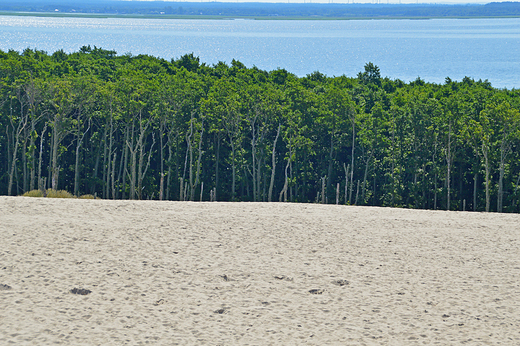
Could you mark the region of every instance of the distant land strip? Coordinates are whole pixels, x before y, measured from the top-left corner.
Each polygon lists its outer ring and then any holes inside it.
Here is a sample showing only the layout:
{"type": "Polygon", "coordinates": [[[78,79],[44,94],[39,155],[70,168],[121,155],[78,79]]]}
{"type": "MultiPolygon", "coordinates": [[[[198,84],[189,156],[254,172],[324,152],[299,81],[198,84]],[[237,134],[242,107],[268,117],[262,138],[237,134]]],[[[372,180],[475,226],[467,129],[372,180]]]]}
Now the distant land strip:
{"type": "Polygon", "coordinates": [[[71,17],[107,17],[185,19],[231,19],[235,18],[252,19],[315,19],[319,20],[334,19],[416,19],[443,18],[495,18],[520,17],[520,2],[496,2],[485,4],[459,4],[455,5],[441,4],[344,4],[330,3],[326,4],[306,3],[239,3],[217,2],[170,2],[95,0],[80,4],[76,3],[71,0],[57,0],[52,2],[48,0],[23,0],[19,1],[7,0],[0,3],[0,15],[71,17]]]}

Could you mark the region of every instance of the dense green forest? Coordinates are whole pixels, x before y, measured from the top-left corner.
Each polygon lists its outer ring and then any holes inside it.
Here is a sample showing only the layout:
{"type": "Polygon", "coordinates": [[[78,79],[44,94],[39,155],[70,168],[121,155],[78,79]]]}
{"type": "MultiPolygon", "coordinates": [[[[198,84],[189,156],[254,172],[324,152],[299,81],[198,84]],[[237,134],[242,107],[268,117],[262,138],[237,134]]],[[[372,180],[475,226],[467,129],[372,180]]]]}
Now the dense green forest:
{"type": "Polygon", "coordinates": [[[382,77],[378,67],[370,62],[356,77],[329,77],[317,72],[300,78],[283,69],[264,71],[254,67],[248,68],[238,61],[208,66],[191,54],[170,61],[146,55],[132,56],[88,46],[70,54],[60,51],[50,54],[36,50],[0,52],[0,195],[18,195],[34,189],[65,189],[77,195],[90,194],[109,199],[134,199],[311,202],[435,209],[520,212],[520,94],[518,90],[495,89],[487,82],[465,78],[461,81],[446,80],[443,84],[427,83],[419,78],[409,83],[382,77]]]}
{"type": "Polygon", "coordinates": [[[0,6],[0,11],[18,12],[23,15],[38,12],[48,15],[79,14],[128,16],[129,15],[167,17],[208,17],[223,18],[234,17],[267,18],[338,18],[346,19],[363,18],[407,18],[458,17],[462,18],[479,17],[520,17],[520,2],[496,2],[485,4],[400,4],[394,3],[377,4],[345,3],[294,3],[267,3],[205,2],[144,1],[93,0],[79,3],[73,0],[3,0],[0,6]]]}

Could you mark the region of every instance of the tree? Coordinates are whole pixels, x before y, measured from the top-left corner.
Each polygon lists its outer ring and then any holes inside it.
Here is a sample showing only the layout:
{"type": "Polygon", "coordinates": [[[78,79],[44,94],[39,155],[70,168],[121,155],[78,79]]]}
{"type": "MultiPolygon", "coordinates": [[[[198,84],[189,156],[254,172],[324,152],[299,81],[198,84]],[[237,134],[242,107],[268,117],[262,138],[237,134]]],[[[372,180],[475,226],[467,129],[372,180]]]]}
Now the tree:
{"type": "Polygon", "coordinates": [[[380,86],[381,84],[381,78],[380,71],[379,67],[370,62],[364,65],[364,72],[362,72],[358,73],[358,79],[364,84],[372,84],[376,86],[380,86]]]}

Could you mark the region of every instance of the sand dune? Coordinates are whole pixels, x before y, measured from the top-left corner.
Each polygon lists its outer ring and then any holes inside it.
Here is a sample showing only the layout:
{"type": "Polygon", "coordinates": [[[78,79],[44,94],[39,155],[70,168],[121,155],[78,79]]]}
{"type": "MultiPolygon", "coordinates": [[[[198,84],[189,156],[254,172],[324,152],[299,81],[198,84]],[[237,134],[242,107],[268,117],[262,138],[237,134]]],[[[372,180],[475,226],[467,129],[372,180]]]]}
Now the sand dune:
{"type": "Polygon", "coordinates": [[[430,211],[324,205],[265,203],[209,203],[85,200],[0,197],[0,345],[44,345],[49,344],[84,345],[185,345],[189,344],[238,345],[520,345],[520,215],[430,211]]]}

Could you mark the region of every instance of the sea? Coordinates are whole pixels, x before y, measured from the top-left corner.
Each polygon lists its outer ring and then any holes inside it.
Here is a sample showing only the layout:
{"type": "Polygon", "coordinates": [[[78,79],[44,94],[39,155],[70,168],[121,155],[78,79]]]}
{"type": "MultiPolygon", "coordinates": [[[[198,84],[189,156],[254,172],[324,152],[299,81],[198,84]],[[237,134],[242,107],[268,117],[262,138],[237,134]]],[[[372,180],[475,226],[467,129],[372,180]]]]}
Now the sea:
{"type": "Polygon", "coordinates": [[[409,82],[419,78],[427,82],[444,83],[446,77],[459,81],[466,77],[478,80],[488,80],[495,88],[520,89],[520,18],[464,19],[438,19],[418,20],[404,19],[382,20],[258,20],[228,19],[222,20],[190,19],[91,18],[11,16],[1,15],[0,20],[0,50],[6,51],[11,50],[22,51],[27,48],[42,50],[51,53],[60,49],[70,53],[88,45],[115,51],[119,54],[146,54],[170,60],[192,53],[209,66],[221,61],[230,64],[234,58],[249,67],[255,66],[266,71],[282,68],[301,77],[318,71],[328,76],[342,76],[354,77],[363,70],[366,63],[371,62],[379,67],[382,76],[409,82]]]}

